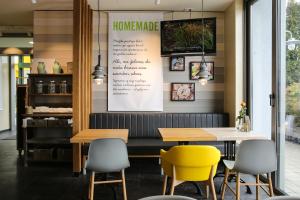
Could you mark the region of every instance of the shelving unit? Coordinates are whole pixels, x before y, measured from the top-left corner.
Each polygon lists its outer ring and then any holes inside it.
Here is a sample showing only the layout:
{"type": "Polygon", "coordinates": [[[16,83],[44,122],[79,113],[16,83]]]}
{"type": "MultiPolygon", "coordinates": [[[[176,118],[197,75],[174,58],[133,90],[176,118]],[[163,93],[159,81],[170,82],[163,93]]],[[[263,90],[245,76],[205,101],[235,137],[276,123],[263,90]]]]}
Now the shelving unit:
{"type": "MultiPolygon", "coordinates": [[[[69,141],[72,134],[72,124],[68,123],[72,117],[72,113],[60,113],[46,112],[42,113],[27,114],[23,114],[22,117],[27,119],[27,125],[23,130],[24,166],[27,166],[27,161],[47,161],[51,162],[72,161],[72,147],[69,141]],[[55,119],[49,119],[50,117],[55,119]]],[[[52,108],[58,108],[63,107],[68,108],[72,108],[72,74],[29,74],[28,85],[28,105],[34,108],[38,106],[46,106],[52,108]],[[59,84],[63,81],[67,81],[67,93],[60,93],[59,84]],[[49,93],[48,88],[49,81],[54,81],[56,85],[55,88],[55,93],[49,93]],[[37,84],[39,81],[43,81],[43,93],[37,93],[37,84]]]]}

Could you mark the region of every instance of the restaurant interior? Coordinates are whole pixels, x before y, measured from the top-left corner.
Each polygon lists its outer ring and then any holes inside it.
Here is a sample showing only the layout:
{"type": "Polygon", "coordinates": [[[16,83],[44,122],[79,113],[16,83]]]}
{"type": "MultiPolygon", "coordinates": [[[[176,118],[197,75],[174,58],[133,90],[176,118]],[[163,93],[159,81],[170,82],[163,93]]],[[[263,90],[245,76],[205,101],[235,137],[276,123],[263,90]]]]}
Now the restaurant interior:
{"type": "Polygon", "coordinates": [[[300,200],[300,18],[300,0],[63,0],[12,0],[0,2],[0,200],[105,200],[115,199],[133,200],[158,200],[233,199],[300,200]]]}

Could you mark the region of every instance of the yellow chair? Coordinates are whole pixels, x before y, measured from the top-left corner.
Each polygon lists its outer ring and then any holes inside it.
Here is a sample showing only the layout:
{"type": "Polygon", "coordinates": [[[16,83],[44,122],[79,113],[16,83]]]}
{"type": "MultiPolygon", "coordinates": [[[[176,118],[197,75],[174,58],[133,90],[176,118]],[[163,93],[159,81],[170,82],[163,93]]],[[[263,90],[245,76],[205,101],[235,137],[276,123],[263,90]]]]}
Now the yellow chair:
{"type": "Polygon", "coordinates": [[[192,181],[196,182],[205,181],[207,185],[207,191],[209,186],[214,200],[217,200],[213,179],[217,170],[217,166],[220,159],[221,155],[220,151],[216,148],[212,146],[188,145],[184,146],[174,146],[168,151],[160,150],[161,161],[161,165],[163,169],[164,173],[163,194],[164,196],[166,192],[167,181],[168,177],[172,177],[171,190],[171,195],[173,195],[175,186],[187,181],[192,181]]]}

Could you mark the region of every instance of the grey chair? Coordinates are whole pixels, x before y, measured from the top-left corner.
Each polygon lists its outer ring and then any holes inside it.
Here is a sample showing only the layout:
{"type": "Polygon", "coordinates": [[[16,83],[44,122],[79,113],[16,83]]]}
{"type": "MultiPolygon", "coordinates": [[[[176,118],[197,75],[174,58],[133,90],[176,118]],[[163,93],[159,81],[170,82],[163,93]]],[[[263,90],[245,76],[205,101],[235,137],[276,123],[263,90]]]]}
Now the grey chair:
{"type": "Polygon", "coordinates": [[[276,197],[271,197],[264,200],[300,200],[300,196],[296,197],[298,196],[274,196],[276,197]]]}
{"type": "Polygon", "coordinates": [[[128,157],[127,147],[125,143],[122,139],[113,138],[111,139],[98,139],[93,141],[90,145],[88,153],[88,158],[86,162],[86,169],[91,171],[89,191],[89,200],[93,200],[94,194],[94,185],[97,184],[118,183],[122,183],[123,189],[123,194],[124,200],[127,200],[126,186],[125,179],[125,168],[129,167],[130,165],[128,157]],[[110,173],[112,172],[121,172],[121,179],[117,180],[113,180],[95,181],[95,173],[110,173]]]}
{"type": "Polygon", "coordinates": [[[160,195],[156,196],[146,197],[138,200],[196,200],[196,199],[188,197],[173,195],[174,196],[163,195],[160,195]]]}
{"type": "Polygon", "coordinates": [[[274,141],[268,140],[246,140],[241,143],[237,152],[236,161],[224,160],[225,168],[226,166],[224,180],[221,194],[221,198],[224,199],[225,191],[227,187],[236,195],[236,200],[240,199],[240,185],[256,185],[256,199],[259,199],[259,188],[262,186],[268,186],[269,190],[269,196],[273,196],[273,189],[271,177],[271,172],[276,171],[277,169],[277,161],[275,145],[274,141]],[[256,175],[256,183],[240,183],[240,173],[247,174],[256,175]],[[231,174],[236,175],[236,192],[228,185],[228,176],[231,174]],[[263,174],[267,174],[268,180],[267,184],[259,182],[259,175],[263,174]]]}

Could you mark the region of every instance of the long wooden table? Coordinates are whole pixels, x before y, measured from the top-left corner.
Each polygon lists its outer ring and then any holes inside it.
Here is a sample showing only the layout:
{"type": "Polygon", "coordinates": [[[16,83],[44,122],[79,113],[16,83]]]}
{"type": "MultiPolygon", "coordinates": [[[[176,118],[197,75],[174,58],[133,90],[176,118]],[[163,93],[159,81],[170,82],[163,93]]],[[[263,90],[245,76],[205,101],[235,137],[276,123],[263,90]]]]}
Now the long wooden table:
{"type": "Polygon", "coordinates": [[[230,127],[228,128],[160,128],[158,129],[163,141],[166,142],[177,142],[180,144],[187,144],[193,141],[217,141],[224,142],[224,154],[227,159],[234,159],[235,155],[236,147],[236,141],[239,141],[253,139],[266,139],[263,135],[252,131],[248,132],[239,132],[236,128],[230,127]]]}
{"type": "Polygon", "coordinates": [[[117,138],[123,139],[127,144],[128,140],[128,129],[86,129],[81,131],[70,139],[70,143],[74,144],[79,145],[78,151],[74,152],[73,153],[73,172],[78,174],[81,170],[82,159],[82,155],[81,151],[84,144],[89,143],[96,139],[117,138]]]}

